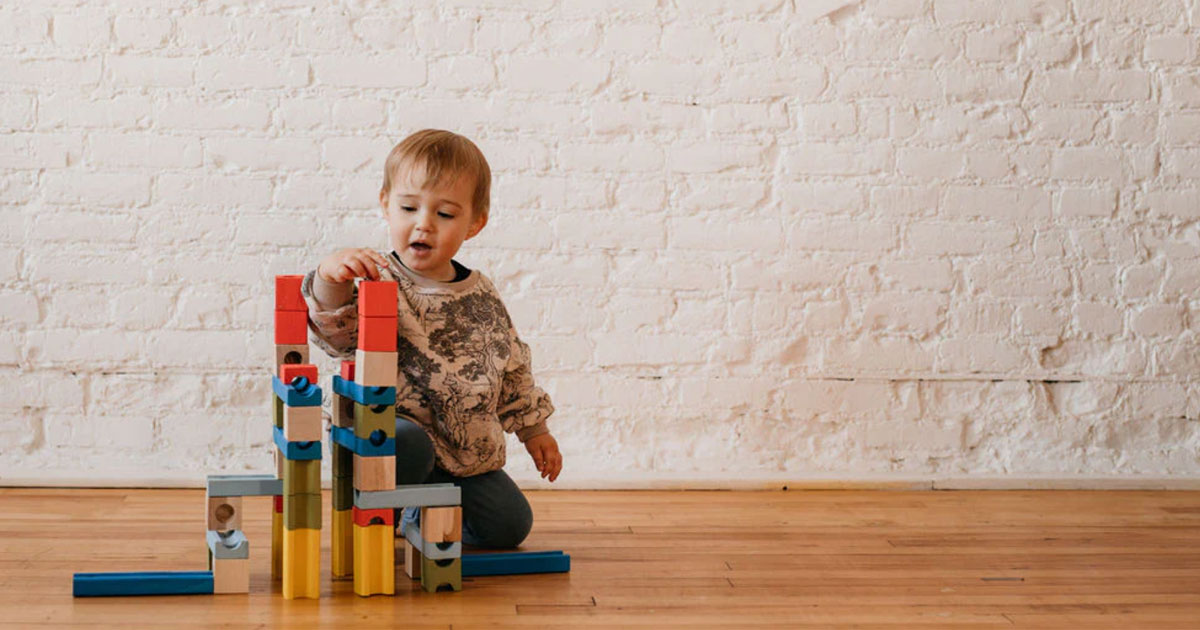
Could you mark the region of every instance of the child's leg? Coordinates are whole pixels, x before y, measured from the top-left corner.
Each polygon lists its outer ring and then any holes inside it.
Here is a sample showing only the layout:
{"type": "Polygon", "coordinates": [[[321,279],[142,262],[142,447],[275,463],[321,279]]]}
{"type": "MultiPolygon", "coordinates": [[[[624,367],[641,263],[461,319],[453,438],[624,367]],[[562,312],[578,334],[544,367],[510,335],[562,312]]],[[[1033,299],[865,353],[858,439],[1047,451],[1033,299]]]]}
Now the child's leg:
{"type": "Polygon", "coordinates": [[[532,527],[533,516],[528,500],[503,469],[469,477],[456,477],[439,468],[435,468],[429,478],[428,483],[454,483],[461,487],[463,515],[463,542],[474,546],[507,548],[519,545],[528,535],[532,527]]]}

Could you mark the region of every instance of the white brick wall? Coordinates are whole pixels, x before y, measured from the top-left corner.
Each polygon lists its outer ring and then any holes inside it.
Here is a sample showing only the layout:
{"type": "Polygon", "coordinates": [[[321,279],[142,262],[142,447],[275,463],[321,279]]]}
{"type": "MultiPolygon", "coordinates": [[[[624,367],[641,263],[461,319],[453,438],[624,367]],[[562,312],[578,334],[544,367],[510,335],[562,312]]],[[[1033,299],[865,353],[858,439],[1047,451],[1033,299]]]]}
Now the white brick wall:
{"type": "MultiPolygon", "coordinates": [[[[461,257],[495,278],[534,353],[536,374],[559,406],[552,426],[567,456],[562,485],[793,483],[827,479],[979,480],[989,478],[1195,478],[1200,475],[1200,45],[1200,0],[805,0],[417,2],[380,9],[301,0],[277,5],[46,0],[0,7],[0,375],[9,385],[0,404],[0,483],[47,480],[199,482],[205,471],[267,469],[272,275],[305,271],[335,247],[385,243],[375,206],[382,162],[390,145],[422,126],[451,128],[479,141],[496,171],[492,223],[461,257]]],[[[509,470],[529,485],[538,485],[521,447],[511,444],[509,470]]]]}

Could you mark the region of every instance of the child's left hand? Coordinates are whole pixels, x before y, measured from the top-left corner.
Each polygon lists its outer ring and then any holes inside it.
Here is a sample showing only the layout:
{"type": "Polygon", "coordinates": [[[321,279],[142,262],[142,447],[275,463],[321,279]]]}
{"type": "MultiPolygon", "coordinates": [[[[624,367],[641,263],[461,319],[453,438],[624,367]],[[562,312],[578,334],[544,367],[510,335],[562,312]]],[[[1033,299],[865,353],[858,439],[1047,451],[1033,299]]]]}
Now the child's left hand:
{"type": "Polygon", "coordinates": [[[549,478],[550,482],[554,482],[562,469],[563,459],[556,441],[550,433],[543,433],[528,439],[524,444],[540,473],[542,478],[549,478]]]}

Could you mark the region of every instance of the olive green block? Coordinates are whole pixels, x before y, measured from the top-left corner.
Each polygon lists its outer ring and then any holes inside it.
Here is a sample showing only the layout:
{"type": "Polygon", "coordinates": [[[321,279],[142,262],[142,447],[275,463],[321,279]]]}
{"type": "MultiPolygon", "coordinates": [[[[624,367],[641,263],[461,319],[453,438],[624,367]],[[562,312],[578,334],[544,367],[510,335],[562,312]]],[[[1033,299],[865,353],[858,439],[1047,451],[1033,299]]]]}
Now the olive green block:
{"type": "Polygon", "coordinates": [[[283,495],[319,493],[320,489],[321,460],[292,460],[284,459],[283,464],[283,495]]]}
{"type": "Polygon", "coordinates": [[[447,587],[452,591],[462,591],[462,562],[461,557],[448,559],[437,560],[422,556],[421,561],[421,586],[427,592],[434,593],[447,587]]]}
{"type": "Polygon", "coordinates": [[[332,473],[334,477],[343,476],[353,476],[353,451],[336,442],[331,442],[332,458],[332,473]]]}
{"type": "Polygon", "coordinates": [[[274,426],[281,429],[283,428],[284,406],[284,401],[277,396],[272,395],[273,405],[273,420],[274,426]]]}
{"type": "Polygon", "coordinates": [[[335,510],[345,510],[353,508],[353,477],[349,475],[344,476],[334,476],[332,479],[332,502],[335,510]]]}
{"type": "Polygon", "coordinates": [[[321,509],[322,497],[319,493],[312,493],[283,495],[283,517],[285,529],[291,530],[302,529],[321,529],[321,509]]]}
{"type": "Polygon", "coordinates": [[[354,406],[354,432],[357,437],[367,439],[371,437],[372,433],[378,430],[382,430],[387,438],[395,438],[395,428],[396,418],[394,405],[381,405],[367,406],[356,402],[354,406]]]}

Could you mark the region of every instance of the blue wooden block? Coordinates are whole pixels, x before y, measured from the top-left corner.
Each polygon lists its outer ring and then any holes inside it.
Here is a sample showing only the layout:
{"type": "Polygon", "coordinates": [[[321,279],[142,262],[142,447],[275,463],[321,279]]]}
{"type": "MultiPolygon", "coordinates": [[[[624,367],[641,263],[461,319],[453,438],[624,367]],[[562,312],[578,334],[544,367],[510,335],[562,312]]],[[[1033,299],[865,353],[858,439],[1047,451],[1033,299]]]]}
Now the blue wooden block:
{"type": "Polygon", "coordinates": [[[333,442],[338,444],[361,456],[396,456],[395,438],[386,438],[379,444],[374,444],[371,440],[358,437],[354,434],[353,429],[343,427],[331,426],[331,438],[333,442]]]}
{"type": "Polygon", "coordinates": [[[208,571],[172,572],[91,573],[75,573],[73,579],[73,596],[78,597],[155,595],[210,594],[214,592],[213,573],[208,571]]]}
{"type": "Polygon", "coordinates": [[[394,405],[396,398],[395,387],[365,387],[357,383],[342,378],[338,375],[332,375],[334,393],[364,405],[372,406],[379,405],[394,405]]]}
{"type": "Polygon", "coordinates": [[[322,459],[322,450],[320,441],[307,442],[290,442],[285,439],[281,428],[277,427],[273,427],[273,432],[274,442],[286,459],[293,460],[317,460],[322,459]]]}
{"type": "Polygon", "coordinates": [[[320,387],[310,382],[304,377],[299,377],[293,381],[296,385],[285,384],[276,376],[272,376],[272,382],[274,394],[287,405],[292,407],[321,406],[322,393],[320,387]]]}
{"type": "Polygon", "coordinates": [[[555,551],[525,552],[475,554],[462,555],[462,573],[463,577],[476,576],[506,575],[540,573],[570,572],[570,556],[559,550],[555,551]]]}

